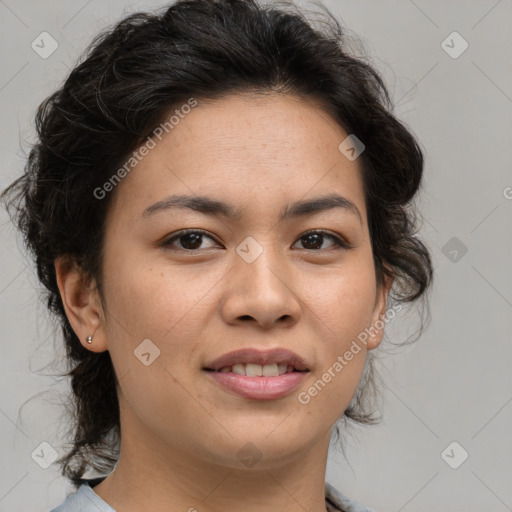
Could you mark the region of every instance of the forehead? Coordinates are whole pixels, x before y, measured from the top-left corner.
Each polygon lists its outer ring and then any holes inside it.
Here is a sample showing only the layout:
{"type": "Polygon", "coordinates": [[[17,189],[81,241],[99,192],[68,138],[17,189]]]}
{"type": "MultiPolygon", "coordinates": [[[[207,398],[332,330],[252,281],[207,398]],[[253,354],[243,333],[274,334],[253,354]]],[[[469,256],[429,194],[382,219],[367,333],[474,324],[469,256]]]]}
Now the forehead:
{"type": "Polygon", "coordinates": [[[173,137],[168,137],[168,147],[176,150],[192,144],[197,151],[193,157],[207,156],[214,159],[218,154],[224,158],[229,154],[242,159],[244,155],[257,157],[253,163],[257,165],[260,159],[264,165],[266,159],[272,157],[281,162],[288,160],[294,162],[301,158],[315,156],[320,159],[322,155],[337,148],[337,144],[333,149],[331,139],[338,140],[344,133],[343,129],[312,99],[282,94],[260,95],[246,93],[227,97],[217,100],[199,100],[197,105],[172,131],[173,137]]]}
{"type": "Polygon", "coordinates": [[[337,192],[351,199],[364,214],[364,198],[359,162],[348,160],[338,147],[348,135],[321,106],[312,99],[280,94],[264,95],[244,94],[230,96],[217,100],[197,100],[197,105],[189,109],[175,108],[164,117],[164,123],[173,117],[173,124],[169,123],[160,138],[152,137],[154,145],[116,188],[113,208],[137,208],[141,213],[151,203],[173,193],[209,195],[231,203],[253,203],[261,205],[266,202],[297,200],[311,194],[316,195],[337,192]]]}

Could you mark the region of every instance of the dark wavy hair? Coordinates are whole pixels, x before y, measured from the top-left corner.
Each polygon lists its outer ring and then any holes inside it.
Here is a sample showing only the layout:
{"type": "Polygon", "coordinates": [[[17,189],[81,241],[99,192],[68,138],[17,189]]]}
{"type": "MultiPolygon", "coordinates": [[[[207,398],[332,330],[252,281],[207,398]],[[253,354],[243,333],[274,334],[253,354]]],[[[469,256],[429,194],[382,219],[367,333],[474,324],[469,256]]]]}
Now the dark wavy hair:
{"type": "MultiPolygon", "coordinates": [[[[254,0],[181,0],[153,13],[134,13],[96,37],[62,86],[39,106],[36,117],[37,141],[31,148],[23,174],[3,192],[2,198],[34,259],[39,279],[46,289],[47,305],[62,327],[69,365],[65,376],[71,377],[73,421],[70,429],[74,440],[68,452],[59,461],[63,474],[78,486],[88,468],[103,473],[112,470],[118,455],[113,447],[120,437],[117,381],[109,352],[93,353],[83,347],[67,319],[57,285],[54,260],[64,255],[76,263],[86,277],[94,280],[102,298],[101,275],[105,220],[112,193],[98,201],[92,192],[103,185],[176,105],[184,104],[190,97],[213,100],[243,92],[297,95],[320,105],[347,133],[356,135],[367,147],[359,158],[363,175],[365,197],[377,284],[382,285],[386,275],[395,279],[389,298],[402,303],[412,303],[424,295],[433,278],[429,251],[416,235],[418,214],[412,204],[422,180],[423,154],[412,133],[392,114],[392,104],[381,76],[361,57],[352,56],[348,49],[352,41],[327,7],[318,28],[293,4],[262,6],[254,0]]],[[[368,398],[375,383],[370,360],[357,391],[342,419],[365,423],[373,422],[373,411],[368,411],[368,398]]]]}

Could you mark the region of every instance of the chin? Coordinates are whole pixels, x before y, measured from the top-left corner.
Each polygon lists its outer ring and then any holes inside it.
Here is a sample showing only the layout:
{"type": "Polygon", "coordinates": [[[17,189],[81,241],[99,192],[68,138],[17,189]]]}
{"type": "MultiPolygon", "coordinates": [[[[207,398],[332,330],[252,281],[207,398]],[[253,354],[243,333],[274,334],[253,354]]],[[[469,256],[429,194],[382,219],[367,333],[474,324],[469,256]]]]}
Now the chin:
{"type": "MultiPolygon", "coordinates": [[[[228,430],[232,437],[226,434],[222,441],[203,446],[208,458],[214,463],[234,469],[262,470],[280,467],[284,464],[290,463],[310,449],[319,441],[319,437],[306,438],[303,431],[297,428],[285,429],[282,424],[277,423],[271,428],[235,429],[232,424],[228,430]],[[217,447],[215,451],[211,450],[213,446],[217,447]]],[[[311,435],[311,429],[307,428],[306,432],[311,435]]]]}

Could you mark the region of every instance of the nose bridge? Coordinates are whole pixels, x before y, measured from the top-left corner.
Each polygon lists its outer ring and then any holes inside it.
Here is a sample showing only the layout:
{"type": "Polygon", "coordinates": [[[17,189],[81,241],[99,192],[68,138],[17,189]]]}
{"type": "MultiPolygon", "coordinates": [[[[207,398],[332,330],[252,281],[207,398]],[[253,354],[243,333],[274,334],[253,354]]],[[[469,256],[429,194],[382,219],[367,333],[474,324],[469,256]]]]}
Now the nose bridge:
{"type": "Polygon", "coordinates": [[[266,295],[269,300],[272,295],[282,294],[284,285],[282,281],[283,277],[278,274],[285,274],[285,265],[275,248],[271,237],[259,237],[259,243],[254,237],[249,237],[237,247],[237,252],[239,259],[236,264],[237,269],[243,282],[249,284],[248,289],[257,291],[266,295]]]}
{"type": "Polygon", "coordinates": [[[223,314],[231,321],[241,318],[251,317],[262,325],[270,325],[281,318],[286,317],[288,321],[297,320],[300,314],[300,306],[292,286],[288,281],[290,274],[285,257],[273,246],[272,237],[261,237],[258,242],[255,238],[247,237],[237,248],[231,280],[232,284],[225,302],[223,314]]]}
{"type": "Polygon", "coordinates": [[[252,287],[260,288],[273,294],[283,291],[282,288],[285,287],[283,281],[286,277],[282,274],[286,274],[285,265],[280,259],[276,251],[272,248],[269,242],[265,247],[260,255],[251,263],[244,262],[244,264],[239,264],[248,276],[252,287]]]}

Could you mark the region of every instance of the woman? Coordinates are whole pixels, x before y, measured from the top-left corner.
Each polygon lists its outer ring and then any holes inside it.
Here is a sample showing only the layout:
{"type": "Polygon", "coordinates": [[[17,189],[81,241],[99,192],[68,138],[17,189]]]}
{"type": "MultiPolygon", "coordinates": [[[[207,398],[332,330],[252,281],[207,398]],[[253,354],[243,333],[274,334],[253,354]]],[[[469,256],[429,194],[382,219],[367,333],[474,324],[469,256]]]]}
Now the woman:
{"type": "Polygon", "coordinates": [[[433,278],[429,252],[416,235],[413,201],[422,181],[423,155],[411,133],[391,113],[387,92],[377,72],[346,52],[342,29],[333,17],[318,30],[296,8],[261,7],[252,0],[181,0],[159,13],[131,15],[94,41],[85,59],[72,71],[63,86],[41,105],[37,117],[39,140],[31,152],[24,174],[4,194],[37,264],[39,278],[48,291],[48,306],[61,322],[69,360],[75,414],[72,449],[60,460],[63,472],[79,489],[53,511],[218,510],[230,509],[295,511],[368,510],[324,481],[330,439],[346,420],[369,424],[374,417],[372,351],[381,344],[386,320],[404,303],[423,298],[433,278]],[[88,470],[101,476],[86,479],[88,470]]]}

